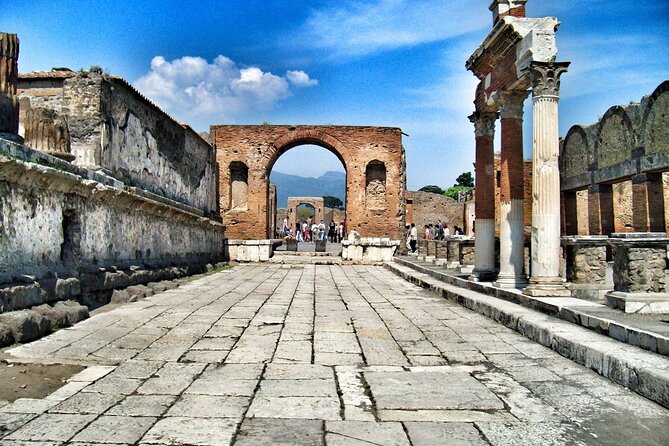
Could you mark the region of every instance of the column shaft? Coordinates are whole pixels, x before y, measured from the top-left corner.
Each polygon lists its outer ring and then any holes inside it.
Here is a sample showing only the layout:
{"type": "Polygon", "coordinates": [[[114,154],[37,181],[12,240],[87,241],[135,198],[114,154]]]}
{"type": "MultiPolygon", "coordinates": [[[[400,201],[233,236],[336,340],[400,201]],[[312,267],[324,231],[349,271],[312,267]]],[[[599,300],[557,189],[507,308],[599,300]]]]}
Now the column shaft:
{"type": "Polygon", "coordinates": [[[494,128],[496,118],[495,114],[476,113],[469,118],[475,124],[476,136],[476,166],[475,225],[475,265],[472,275],[472,280],[483,281],[493,280],[496,274],[495,263],[495,222],[494,181],[494,150],[493,146],[494,128]]]}
{"type": "Polygon", "coordinates": [[[532,251],[530,284],[525,291],[528,295],[541,296],[569,296],[570,292],[566,288],[560,275],[560,180],[558,163],[559,147],[558,118],[559,76],[565,71],[569,63],[534,63],[530,67],[533,87],[533,189],[532,228],[532,251]]]}
{"type": "Polygon", "coordinates": [[[19,41],[16,34],[0,33],[0,135],[14,139],[18,138],[19,120],[19,108],[17,94],[18,72],[19,41]]]}
{"type": "Polygon", "coordinates": [[[501,287],[524,287],[527,283],[524,271],[524,186],[522,132],[523,101],[528,96],[526,91],[500,93],[498,99],[500,103],[502,142],[501,152],[500,205],[500,269],[496,284],[501,287]]]}

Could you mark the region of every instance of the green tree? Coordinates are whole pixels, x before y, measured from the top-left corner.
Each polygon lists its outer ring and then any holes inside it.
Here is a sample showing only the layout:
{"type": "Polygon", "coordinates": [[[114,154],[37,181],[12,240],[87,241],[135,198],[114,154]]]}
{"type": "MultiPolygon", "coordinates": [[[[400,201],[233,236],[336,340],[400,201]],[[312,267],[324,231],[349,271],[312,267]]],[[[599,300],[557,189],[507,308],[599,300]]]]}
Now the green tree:
{"type": "Polygon", "coordinates": [[[439,187],[440,186],[432,185],[428,185],[419,189],[419,191],[426,192],[434,193],[435,194],[442,195],[444,194],[444,190],[439,187]]]}
{"type": "Polygon", "coordinates": [[[324,204],[325,207],[337,209],[343,209],[344,207],[343,202],[339,198],[332,196],[323,196],[324,204]]]}
{"type": "Polygon", "coordinates": [[[453,186],[461,186],[474,187],[474,180],[472,176],[472,173],[468,171],[463,173],[456,178],[456,182],[457,184],[453,186]]]}

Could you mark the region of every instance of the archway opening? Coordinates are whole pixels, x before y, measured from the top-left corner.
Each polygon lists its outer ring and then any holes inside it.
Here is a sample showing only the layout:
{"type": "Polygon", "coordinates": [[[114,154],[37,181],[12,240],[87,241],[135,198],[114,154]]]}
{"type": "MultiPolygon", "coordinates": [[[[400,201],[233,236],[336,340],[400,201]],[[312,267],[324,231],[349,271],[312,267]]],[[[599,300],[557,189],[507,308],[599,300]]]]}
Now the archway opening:
{"type": "Polygon", "coordinates": [[[332,147],[318,141],[305,141],[280,148],[274,162],[268,166],[269,186],[274,191],[274,203],[268,202],[270,220],[281,226],[272,228],[274,234],[282,234],[284,220],[288,222],[290,235],[301,241],[314,241],[310,226],[305,238],[306,226],[323,224],[325,228],[325,237],[332,242],[339,241],[346,232],[346,168],[340,154],[332,147]],[[331,238],[331,227],[334,227],[335,234],[331,238]],[[343,230],[341,235],[340,224],[343,230]]]}

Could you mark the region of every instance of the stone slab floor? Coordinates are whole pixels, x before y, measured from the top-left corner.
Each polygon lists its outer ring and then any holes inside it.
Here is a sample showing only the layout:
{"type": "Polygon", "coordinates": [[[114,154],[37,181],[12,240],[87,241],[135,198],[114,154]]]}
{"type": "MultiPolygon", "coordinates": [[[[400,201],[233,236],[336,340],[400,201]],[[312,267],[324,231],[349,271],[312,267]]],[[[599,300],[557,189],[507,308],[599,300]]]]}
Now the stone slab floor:
{"type": "Polygon", "coordinates": [[[246,265],[195,280],[184,286],[102,314],[36,342],[9,351],[22,360],[83,363],[91,365],[56,392],[42,400],[19,400],[0,408],[0,444],[5,445],[246,445],[541,445],[616,444],[669,445],[669,411],[617,385],[490,320],[406,282],[381,267],[246,265]]]}

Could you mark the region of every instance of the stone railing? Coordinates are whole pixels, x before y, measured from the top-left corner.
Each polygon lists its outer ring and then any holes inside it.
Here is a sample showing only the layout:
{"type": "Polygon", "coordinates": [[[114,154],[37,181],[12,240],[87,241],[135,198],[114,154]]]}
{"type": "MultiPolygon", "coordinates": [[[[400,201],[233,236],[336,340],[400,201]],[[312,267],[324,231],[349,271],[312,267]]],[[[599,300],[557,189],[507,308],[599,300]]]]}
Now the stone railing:
{"type": "Polygon", "coordinates": [[[609,239],[605,236],[569,236],[561,238],[566,264],[566,278],[573,297],[596,300],[603,299],[607,291],[613,290],[612,267],[607,260],[607,251],[610,252],[609,239]]]}
{"type": "Polygon", "coordinates": [[[467,238],[460,236],[451,236],[443,240],[419,240],[417,247],[418,256],[422,258],[426,261],[433,262],[438,265],[443,265],[449,268],[471,268],[474,264],[474,239],[467,238]]]}
{"type": "Polygon", "coordinates": [[[401,242],[398,240],[391,240],[388,238],[361,238],[353,240],[346,240],[342,241],[342,259],[345,261],[350,261],[354,263],[369,264],[376,264],[391,261],[401,242]]]}

